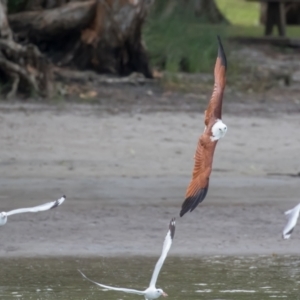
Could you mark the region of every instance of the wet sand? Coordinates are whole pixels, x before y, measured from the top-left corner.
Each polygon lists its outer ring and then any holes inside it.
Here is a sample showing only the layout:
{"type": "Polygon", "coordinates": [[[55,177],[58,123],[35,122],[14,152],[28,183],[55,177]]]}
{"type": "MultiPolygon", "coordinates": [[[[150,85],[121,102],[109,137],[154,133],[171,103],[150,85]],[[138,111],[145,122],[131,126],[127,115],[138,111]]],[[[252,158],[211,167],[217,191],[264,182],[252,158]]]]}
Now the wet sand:
{"type": "Polygon", "coordinates": [[[205,200],[193,213],[187,214],[182,218],[178,216],[193,166],[193,157],[198,137],[203,130],[203,114],[184,111],[172,111],[143,113],[135,112],[111,115],[88,105],[72,105],[62,108],[50,106],[24,105],[0,106],[0,137],[1,141],[0,162],[1,210],[37,205],[58,198],[63,194],[67,194],[67,201],[56,210],[37,214],[23,214],[10,217],[7,224],[1,228],[0,257],[61,256],[159,255],[170,218],[177,217],[177,225],[175,239],[170,254],[179,256],[278,254],[298,254],[300,247],[300,229],[296,228],[292,238],[287,241],[282,240],[281,232],[285,222],[284,212],[300,202],[300,178],[288,175],[300,172],[300,119],[298,114],[276,114],[256,117],[233,113],[224,114],[223,119],[229,129],[227,135],[217,144],[209,191],[205,200]]]}

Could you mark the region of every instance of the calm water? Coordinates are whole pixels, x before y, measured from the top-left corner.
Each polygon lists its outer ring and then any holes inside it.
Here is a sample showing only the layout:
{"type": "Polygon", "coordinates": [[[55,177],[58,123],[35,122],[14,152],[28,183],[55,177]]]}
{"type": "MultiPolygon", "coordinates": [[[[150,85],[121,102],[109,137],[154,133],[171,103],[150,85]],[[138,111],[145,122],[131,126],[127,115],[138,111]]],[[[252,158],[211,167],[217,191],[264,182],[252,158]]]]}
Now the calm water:
{"type": "MultiPolygon", "coordinates": [[[[169,295],[169,299],[207,299],[214,300],[236,299],[240,300],[247,299],[257,299],[262,300],[267,299],[282,298],[295,300],[300,298],[300,257],[278,257],[238,257],[230,258],[214,257],[202,259],[187,259],[172,257],[168,257],[158,279],[158,286],[164,289],[169,295]]],[[[77,269],[81,269],[88,277],[104,284],[139,289],[143,289],[148,286],[156,260],[156,258],[131,257],[127,258],[68,259],[64,258],[58,259],[18,259],[0,260],[1,267],[0,272],[0,299],[74,299],[103,299],[108,300],[113,299],[117,300],[124,299],[145,299],[141,296],[125,294],[121,292],[104,291],[82,278],[77,269]]]]}

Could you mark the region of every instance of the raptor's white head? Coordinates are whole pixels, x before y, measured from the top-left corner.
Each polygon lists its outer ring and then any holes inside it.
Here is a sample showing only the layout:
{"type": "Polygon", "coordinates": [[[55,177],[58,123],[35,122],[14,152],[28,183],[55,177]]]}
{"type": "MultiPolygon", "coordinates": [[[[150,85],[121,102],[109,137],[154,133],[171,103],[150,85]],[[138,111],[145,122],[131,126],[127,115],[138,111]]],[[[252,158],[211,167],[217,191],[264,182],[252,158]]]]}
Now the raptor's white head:
{"type": "Polygon", "coordinates": [[[223,137],[224,137],[227,131],[227,126],[221,121],[223,120],[217,120],[215,124],[212,127],[212,133],[211,140],[214,141],[218,140],[223,137]]]}
{"type": "Polygon", "coordinates": [[[1,212],[0,215],[0,226],[6,224],[7,220],[7,216],[6,212],[1,212]]]}

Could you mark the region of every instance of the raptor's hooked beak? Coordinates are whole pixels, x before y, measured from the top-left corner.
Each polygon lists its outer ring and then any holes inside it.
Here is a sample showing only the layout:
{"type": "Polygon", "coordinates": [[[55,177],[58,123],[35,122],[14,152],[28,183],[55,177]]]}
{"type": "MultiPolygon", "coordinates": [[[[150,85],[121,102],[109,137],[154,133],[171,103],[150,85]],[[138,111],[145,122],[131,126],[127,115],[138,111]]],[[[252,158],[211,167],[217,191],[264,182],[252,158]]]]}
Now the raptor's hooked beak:
{"type": "Polygon", "coordinates": [[[169,295],[167,293],[163,292],[162,295],[163,297],[167,297],[169,295]]]}

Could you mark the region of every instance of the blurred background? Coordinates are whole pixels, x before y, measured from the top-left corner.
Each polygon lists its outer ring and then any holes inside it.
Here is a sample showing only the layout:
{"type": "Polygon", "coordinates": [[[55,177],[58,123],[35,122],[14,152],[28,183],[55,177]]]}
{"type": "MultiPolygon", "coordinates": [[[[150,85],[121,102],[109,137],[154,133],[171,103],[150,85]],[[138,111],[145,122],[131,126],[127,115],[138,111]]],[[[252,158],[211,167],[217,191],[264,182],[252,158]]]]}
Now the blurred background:
{"type": "MultiPolygon", "coordinates": [[[[300,28],[299,5],[296,1],[196,0],[160,1],[142,0],[112,1],[22,0],[1,0],[2,12],[0,21],[1,51],[0,78],[2,95],[11,98],[17,95],[29,98],[33,96],[55,98],[64,97],[72,99],[94,99],[97,103],[97,90],[80,86],[89,82],[105,83],[109,80],[98,77],[94,74],[108,74],[116,76],[131,76],[126,82],[144,83],[150,78],[156,78],[163,88],[183,91],[197,89],[191,77],[178,76],[179,71],[187,74],[204,73],[211,73],[216,53],[216,34],[220,35],[224,41],[230,66],[229,79],[233,86],[244,91],[264,91],[275,85],[290,85],[294,81],[298,82],[299,74],[298,62],[294,62],[291,55],[297,53],[300,46],[299,38],[300,28]],[[74,72],[79,70],[92,72],[83,74],[74,72]],[[242,78],[242,73],[247,73],[247,78],[242,78]]],[[[110,79],[113,83],[127,80],[110,79]]]]}
{"type": "MultiPolygon", "coordinates": [[[[58,0],[0,0],[0,197],[1,211],[33,206],[57,199],[65,194],[68,199],[57,209],[45,212],[10,216],[6,225],[1,228],[0,269],[0,299],[101,299],[104,292],[84,281],[76,269],[81,269],[88,277],[105,284],[141,289],[147,286],[172,217],[177,217],[175,239],[158,282],[173,299],[198,299],[201,295],[216,299],[268,299],[273,296],[299,300],[299,230],[295,230],[290,240],[282,240],[281,233],[286,221],[282,213],[299,203],[300,145],[300,1],[270,0],[58,0]],[[179,218],[179,212],[192,171],[194,154],[199,136],[203,131],[203,113],[211,96],[214,82],[213,72],[218,48],[217,35],[221,36],[228,62],[227,81],[223,102],[223,120],[228,126],[228,133],[217,145],[207,198],[191,213],[179,218]]],[[[107,292],[104,299],[134,299],[127,295],[107,292]]]]}

